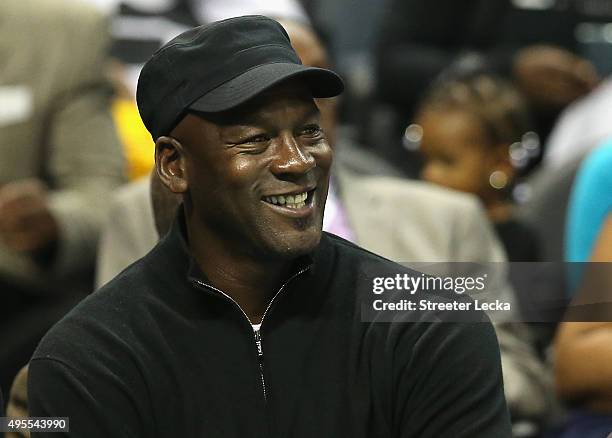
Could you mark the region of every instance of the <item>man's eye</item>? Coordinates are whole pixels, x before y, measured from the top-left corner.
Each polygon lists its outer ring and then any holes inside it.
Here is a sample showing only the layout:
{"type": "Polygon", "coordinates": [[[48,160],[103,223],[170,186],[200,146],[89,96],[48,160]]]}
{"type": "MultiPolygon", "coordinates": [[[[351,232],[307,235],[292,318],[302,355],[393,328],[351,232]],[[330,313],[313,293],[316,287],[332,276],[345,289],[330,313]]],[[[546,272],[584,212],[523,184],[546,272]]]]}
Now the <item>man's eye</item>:
{"type": "Polygon", "coordinates": [[[303,135],[311,137],[316,137],[321,136],[323,132],[320,126],[316,125],[308,125],[302,129],[302,135],[303,135]]]}
{"type": "Polygon", "coordinates": [[[247,139],[244,143],[259,143],[266,142],[270,140],[269,136],[268,136],[264,134],[258,134],[260,135],[253,136],[247,139]]]}

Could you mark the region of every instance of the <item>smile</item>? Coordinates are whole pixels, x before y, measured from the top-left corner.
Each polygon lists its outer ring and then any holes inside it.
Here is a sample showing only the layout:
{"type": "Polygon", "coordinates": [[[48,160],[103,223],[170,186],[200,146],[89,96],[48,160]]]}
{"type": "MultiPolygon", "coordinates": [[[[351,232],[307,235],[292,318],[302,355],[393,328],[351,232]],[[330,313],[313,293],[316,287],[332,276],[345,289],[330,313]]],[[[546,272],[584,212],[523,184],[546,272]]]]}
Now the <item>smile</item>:
{"type": "Polygon", "coordinates": [[[299,209],[305,207],[307,203],[311,203],[313,191],[308,192],[304,192],[292,195],[285,195],[267,196],[262,199],[269,204],[282,206],[286,208],[293,209],[299,209]]]}

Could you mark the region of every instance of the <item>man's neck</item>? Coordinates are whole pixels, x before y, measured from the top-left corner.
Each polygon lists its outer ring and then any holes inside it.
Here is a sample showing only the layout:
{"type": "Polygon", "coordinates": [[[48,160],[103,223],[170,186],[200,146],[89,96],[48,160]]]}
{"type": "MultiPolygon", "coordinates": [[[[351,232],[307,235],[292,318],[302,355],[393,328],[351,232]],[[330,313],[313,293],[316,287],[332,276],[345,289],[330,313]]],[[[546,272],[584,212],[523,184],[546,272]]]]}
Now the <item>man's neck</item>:
{"type": "Polygon", "coordinates": [[[206,275],[211,285],[219,289],[231,297],[244,311],[252,324],[260,323],[267,307],[278,290],[289,275],[291,264],[283,263],[256,263],[244,260],[229,259],[211,254],[198,257],[196,256],[200,268],[206,275]]]}
{"type": "Polygon", "coordinates": [[[273,260],[250,256],[240,251],[233,250],[215,239],[207,239],[196,234],[190,233],[189,246],[192,254],[201,270],[206,276],[210,285],[220,290],[232,298],[243,310],[252,324],[260,323],[266,308],[278,290],[291,274],[291,270],[294,266],[294,261],[277,259],[273,260]]]}

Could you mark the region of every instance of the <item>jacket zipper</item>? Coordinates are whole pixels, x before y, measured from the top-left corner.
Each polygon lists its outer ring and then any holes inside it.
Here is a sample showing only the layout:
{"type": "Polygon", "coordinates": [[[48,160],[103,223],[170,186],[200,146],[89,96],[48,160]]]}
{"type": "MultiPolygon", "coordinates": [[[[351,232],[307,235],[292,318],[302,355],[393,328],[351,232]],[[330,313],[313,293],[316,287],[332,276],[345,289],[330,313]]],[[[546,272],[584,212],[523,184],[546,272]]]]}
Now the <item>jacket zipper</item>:
{"type": "Polygon", "coordinates": [[[260,371],[260,375],[262,386],[263,393],[265,402],[267,399],[266,388],[263,367],[263,351],[261,337],[260,328],[254,331],[255,340],[257,348],[258,356],[258,362],[260,371]]]}
{"type": "MultiPolygon", "coordinates": [[[[256,346],[262,386],[264,401],[267,401],[266,387],[264,375],[263,362],[263,351],[261,331],[265,317],[271,307],[278,296],[293,279],[310,269],[311,265],[309,265],[291,276],[280,288],[269,303],[264,312],[258,329],[254,331],[255,346],[256,346]]],[[[230,296],[221,290],[203,282],[197,279],[193,279],[198,285],[215,291],[222,295],[235,305],[241,312],[249,324],[252,330],[252,323],[244,311],[236,301],[230,296]]]]}

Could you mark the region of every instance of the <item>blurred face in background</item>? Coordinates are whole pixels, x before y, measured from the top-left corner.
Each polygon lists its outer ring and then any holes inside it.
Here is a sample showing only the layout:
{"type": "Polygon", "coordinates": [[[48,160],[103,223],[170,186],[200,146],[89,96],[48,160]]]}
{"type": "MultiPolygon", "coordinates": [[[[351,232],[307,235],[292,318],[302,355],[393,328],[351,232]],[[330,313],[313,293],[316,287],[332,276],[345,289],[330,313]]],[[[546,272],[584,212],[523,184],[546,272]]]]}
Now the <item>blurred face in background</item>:
{"type": "MultiPolygon", "coordinates": [[[[291,43],[301,60],[303,65],[327,69],[331,68],[331,64],[327,53],[321,41],[316,34],[310,27],[294,21],[288,20],[278,20],[285,29],[290,37],[291,43]]],[[[338,98],[320,98],[315,100],[318,107],[321,113],[321,125],[331,146],[335,143],[335,133],[336,127],[338,98]]]]}
{"type": "Polygon", "coordinates": [[[416,123],[420,125],[423,131],[421,143],[421,150],[424,160],[424,165],[421,175],[423,180],[453,189],[475,194],[486,202],[492,195],[493,190],[489,184],[489,178],[497,163],[497,152],[495,146],[491,145],[481,123],[477,117],[467,112],[451,109],[430,109],[421,112],[417,118],[416,123]]]}

